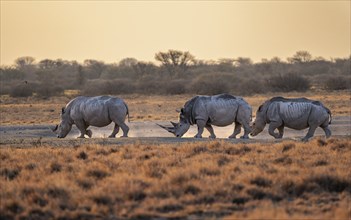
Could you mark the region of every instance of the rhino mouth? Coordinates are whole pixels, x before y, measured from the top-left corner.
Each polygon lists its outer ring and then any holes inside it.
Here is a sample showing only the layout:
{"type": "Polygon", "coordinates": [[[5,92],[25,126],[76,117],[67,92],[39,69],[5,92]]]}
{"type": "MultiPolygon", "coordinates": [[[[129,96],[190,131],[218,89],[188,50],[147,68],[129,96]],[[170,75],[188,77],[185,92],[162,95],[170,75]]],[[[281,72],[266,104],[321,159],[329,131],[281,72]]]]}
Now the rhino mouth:
{"type": "Polygon", "coordinates": [[[253,129],[250,133],[251,136],[257,136],[262,130],[261,131],[256,129],[253,129]]]}

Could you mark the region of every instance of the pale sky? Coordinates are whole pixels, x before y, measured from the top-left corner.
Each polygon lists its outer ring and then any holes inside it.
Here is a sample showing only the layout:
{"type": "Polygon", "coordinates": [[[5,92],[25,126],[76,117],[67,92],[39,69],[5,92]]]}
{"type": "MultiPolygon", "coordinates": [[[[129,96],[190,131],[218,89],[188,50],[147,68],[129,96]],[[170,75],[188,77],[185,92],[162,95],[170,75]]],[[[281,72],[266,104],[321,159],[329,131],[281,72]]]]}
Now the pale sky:
{"type": "Polygon", "coordinates": [[[154,56],[156,52],[172,49],[188,51],[198,59],[211,60],[226,58],[248,57],[258,63],[263,57],[268,59],[277,56],[284,60],[300,50],[307,50],[314,56],[321,56],[327,59],[334,58],[342,58],[350,56],[350,29],[351,25],[350,10],[350,0],[344,1],[7,1],[1,0],[1,65],[11,65],[16,58],[23,56],[33,56],[37,62],[43,59],[54,59],[75,60],[82,63],[85,59],[94,59],[103,61],[107,63],[115,63],[126,57],[133,57],[138,60],[156,62],[154,56]]]}

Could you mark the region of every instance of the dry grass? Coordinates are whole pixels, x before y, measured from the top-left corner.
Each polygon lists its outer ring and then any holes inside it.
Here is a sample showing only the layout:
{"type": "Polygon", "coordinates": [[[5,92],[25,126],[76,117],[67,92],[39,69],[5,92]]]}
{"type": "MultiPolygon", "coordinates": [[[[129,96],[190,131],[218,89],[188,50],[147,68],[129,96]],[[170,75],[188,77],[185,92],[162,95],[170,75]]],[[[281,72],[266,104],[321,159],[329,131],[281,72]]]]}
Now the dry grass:
{"type": "MultiPolygon", "coordinates": [[[[77,95],[72,93],[66,94],[66,96],[58,97],[53,97],[46,99],[41,99],[33,97],[25,98],[12,98],[8,96],[0,96],[0,101],[1,105],[0,112],[0,125],[42,124],[53,124],[59,122],[59,114],[61,109],[69,100],[77,95]]],[[[155,96],[128,95],[121,96],[125,100],[129,106],[132,121],[171,120],[177,120],[178,115],[174,110],[181,108],[187,100],[193,96],[191,95],[155,96]]],[[[334,115],[351,115],[351,96],[349,91],[328,92],[324,92],[298,93],[297,92],[280,94],[280,95],[288,97],[307,97],[313,99],[322,101],[327,107],[329,107],[334,115]]],[[[264,94],[244,97],[253,108],[254,113],[255,113],[259,105],[276,94],[264,94]]]]}
{"type": "Polygon", "coordinates": [[[222,218],[227,219],[349,219],[351,214],[350,204],[351,200],[351,142],[349,138],[344,139],[316,139],[308,143],[285,141],[278,143],[250,144],[246,143],[238,144],[216,141],[180,144],[144,145],[140,143],[117,146],[92,145],[51,147],[51,145],[18,149],[15,145],[2,147],[0,157],[1,164],[0,177],[1,190],[0,219],[16,218],[21,219],[93,219],[100,218],[123,219],[154,218],[184,218],[189,217],[204,219],[222,218]]]}

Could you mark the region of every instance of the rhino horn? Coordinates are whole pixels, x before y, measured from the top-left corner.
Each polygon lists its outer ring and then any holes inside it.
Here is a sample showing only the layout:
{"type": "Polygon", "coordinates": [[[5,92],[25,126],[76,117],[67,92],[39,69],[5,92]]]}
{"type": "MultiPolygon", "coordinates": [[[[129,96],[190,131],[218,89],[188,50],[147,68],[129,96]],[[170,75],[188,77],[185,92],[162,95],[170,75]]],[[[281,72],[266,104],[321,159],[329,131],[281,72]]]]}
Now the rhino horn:
{"type": "Polygon", "coordinates": [[[53,128],[52,129],[53,133],[54,132],[58,129],[58,125],[57,125],[53,128]]]}
{"type": "Polygon", "coordinates": [[[168,127],[158,124],[157,125],[171,133],[175,133],[175,128],[173,127],[168,127]]]}
{"type": "Polygon", "coordinates": [[[177,123],[170,121],[173,126],[176,127],[177,125],[177,123]]]}

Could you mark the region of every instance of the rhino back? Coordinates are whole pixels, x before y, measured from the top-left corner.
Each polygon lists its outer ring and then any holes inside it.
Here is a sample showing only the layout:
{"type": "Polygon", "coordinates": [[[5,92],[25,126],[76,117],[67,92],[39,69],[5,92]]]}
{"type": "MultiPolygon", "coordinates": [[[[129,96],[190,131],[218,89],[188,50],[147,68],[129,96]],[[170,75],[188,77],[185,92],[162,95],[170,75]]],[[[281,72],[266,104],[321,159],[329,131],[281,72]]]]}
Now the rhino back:
{"type": "Polygon", "coordinates": [[[208,120],[209,123],[218,126],[226,126],[232,124],[235,120],[237,113],[239,105],[239,100],[243,100],[242,99],[226,94],[218,95],[200,99],[196,104],[195,112],[196,114],[195,118],[197,119],[208,120]]]}
{"type": "Polygon", "coordinates": [[[290,128],[297,129],[303,129],[308,127],[308,122],[310,114],[313,104],[312,104],[308,102],[287,102],[278,101],[271,103],[269,107],[267,112],[267,116],[269,120],[269,122],[278,121],[282,121],[285,126],[290,128]]]}
{"type": "Polygon", "coordinates": [[[122,99],[117,98],[108,96],[98,96],[96,97],[87,97],[78,99],[72,103],[70,116],[74,120],[83,120],[87,125],[91,125],[99,127],[105,126],[111,123],[111,113],[116,115],[121,114],[124,116],[126,115],[126,106],[122,99]]]}

